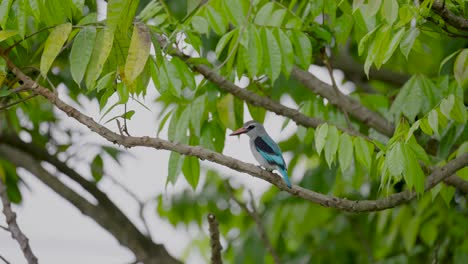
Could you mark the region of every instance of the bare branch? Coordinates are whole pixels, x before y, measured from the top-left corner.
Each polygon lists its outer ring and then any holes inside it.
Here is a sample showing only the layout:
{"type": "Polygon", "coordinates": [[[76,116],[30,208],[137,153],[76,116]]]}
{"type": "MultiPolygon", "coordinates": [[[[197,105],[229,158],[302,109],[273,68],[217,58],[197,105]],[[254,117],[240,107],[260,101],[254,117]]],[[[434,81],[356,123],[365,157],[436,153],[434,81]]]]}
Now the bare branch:
{"type": "Polygon", "coordinates": [[[26,236],[21,230],[19,226],[16,221],[16,213],[12,210],[10,202],[6,191],[6,187],[0,178],[0,197],[2,201],[3,207],[3,214],[5,215],[7,224],[8,224],[8,229],[13,237],[18,243],[28,263],[29,264],[37,264],[38,262],[37,258],[34,254],[29,244],[29,240],[26,236]]]}
{"type": "Polygon", "coordinates": [[[444,180],[444,183],[456,188],[463,192],[463,193],[468,194],[468,181],[465,180],[455,175],[452,175],[444,180]]]}
{"type": "Polygon", "coordinates": [[[0,259],[6,264],[10,264],[10,262],[1,255],[0,254],[0,259]]]}
{"type": "MultiPolygon", "coordinates": [[[[0,156],[18,167],[22,167],[30,172],[55,192],[68,201],[84,214],[90,217],[110,233],[118,240],[120,244],[128,248],[134,253],[138,260],[149,260],[164,263],[180,263],[179,261],[170,256],[163,246],[155,243],[141,233],[134,225],[106,195],[93,184],[96,189],[90,189],[92,188],[84,183],[87,181],[73,170],[68,168],[84,180],[76,182],[79,184],[100,202],[95,205],[91,203],[73,190],[64,184],[56,177],[43,168],[41,164],[36,159],[12,146],[0,144],[0,156]]],[[[63,165],[56,168],[60,171],[64,170],[63,165]]],[[[74,180],[76,175],[72,176],[63,174],[74,180]]]]}
{"type": "MultiPolygon", "coordinates": [[[[183,155],[195,156],[201,159],[214,162],[240,172],[244,172],[256,177],[272,183],[280,189],[288,192],[294,195],[326,207],[332,207],[347,211],[355,212],[376,211],[391,208],[410,201],[416,197],[416,193],[409,190],[394,194],[384,198],[375,200],[351,200],[325,195],[297,186],[289,188],[285,185],[281,178],[270,172],[263,170],[252,164],[249,164],[213,151],[205,149],[199,146],[191,146],[151,137],[136,137],[119,135],[98,123],[95,120],[62,101],[56,94],[38,84],[32,80],[27,76],[10,61],[8,57],[4,55],[7,65],[18,78],[33,88],[34,92],[39,94],[45,98],[59,109],[65,113],[112,143],[119,144],[127,148],[137,146],[142,146],[173,151],[183,155]]],[[[432,188],[438,183],[451,175],[461,168],[468,165],[468,152],[449,162],[443,167],[434,171],[428,176],[425,187],[426,191],[432,188]]],[[[295,67],[293,71],[305,74],[306,80],[311,80],[313,83],[316,77],[295,67]]],[[[352,104],[348,98],[344,101],[352,104]]],[[[359,113],[361,108],[357,107],[359,113]]]]}
{"type": "Polygon", "coordinates": [[[127,187],[112,176],[107,174],[107,178],[111,180],[114,184],[118,186],[138,203],[139,209],[139,216],[143,224],[143,226],[147,235],[152,240],[152,236],[146,219],[144,216],[144,211],[146,204],[138,198],[138,196],[127,187]]]}
{"type": "MultiPolygon", "coordinates": [[[[94,132],[100,135],[111,142],[127,147],[142,146],[173,151],[185,155],[195,156],[201,159],[208,160],[241,172],[244,172],[267,181],[275,185],[282,190],[286,191],[294,195],[327,207],[334,207],[343,210],[355,212],[372,211],[388,209],[409,201],[416,197],[416,193],[410,191],[406,191],[391,195],[385,198],[377,200],[368,200],[354,201],[325,195],[318,193],[296,186],[290,189],[286,187],[282,180],[274,174],[261,169],[254,165],[246,163],[240,161],[213,151],[208,150],[198,146],[192,146],[171,142],[157,138],[146,137],[132,137],[120,135],[99,124],[90,117],[83,114],[79,111],[61,100],[52,92],[36,83],[31,85],[38,94],[46,98],[58,108],[84,125],[94,132]]],[[[429,176],[426,189],[427,190],[433,187],[439,182],[452,174],[459,169],[468,164],[468,154],[465,154],[460,157],[448,163],[440,169],[435,171],[429,176]]],[[[24,82],[33,82],[26,75],[24,82]]]]}
{"type": "Polygon", "coordinates": [[[348,112],[352,116],[365,124],[390,137],[393,135],[394,127],[391,123],[378,113],[372,111],[356,101],[338,91],[336,94],[333,87],[323,82],[312,74],[299,68],[294,65],[291,75],[298,80],[311,91],[327,99],[330,103],[339,107],[348,112]]]}
{"type": "Polygon", "coordinates": [[[230,196],[239,206],[243,210],[253,219],[255,223],[260,234],[260,237],[264,244],[266,248],[269,252],[273,258],[273,259],[276,264],[280,264],[281,262],[278,254],[269,240],[264,226],[260,216],[256,209],[254,200],[252,192],[249,192],[251,197],[251,204],[252,210],[248,209],[246,204],[235,197],[232,186],[227,182],[225,182],[225,187],[230,196]]]}
{"type": "Polygon", "coordinates": [[[211,264],[223,264],[221,254],[222,247],[220,243],[219,225],[217,220],[214,214],[210,213],[209,213],[207,217],[209,225],[210,240],[211,250],[211,264]]]}
{"type": "MultiPolygon", "coordinates": [[[[334,68],[342,70],[347,78],[355,82],[362,82],[367,81],[368,78],[363,69],[363,64],[357,61],[350,55],[348,50],[344,49],[340,49],[339,51],[333,54],[330,60],[334,68]]],[[[378,70],[372,66],[369,73],[369,78],[372,79],[381,81],[400,87],[405,84],[407,80],[409,80],[410,76],[406,74],[392,71],[383,68],[378,70]]]]}
{"type": "Polygon", "coordinates": [[[0,225],[0,228],[8,232],[10,231],[9,228],[2,225],[0,225]]]}
{"type": "Polygon", "coordinates": [[[468,19],[456,15],[446,7],[445,6],[444,4],[439,1],[435,1],[432,5],[432,10],[442,18],[445,22],[458,29],[461,30],[467,31],[468,29],[468,19]]]}

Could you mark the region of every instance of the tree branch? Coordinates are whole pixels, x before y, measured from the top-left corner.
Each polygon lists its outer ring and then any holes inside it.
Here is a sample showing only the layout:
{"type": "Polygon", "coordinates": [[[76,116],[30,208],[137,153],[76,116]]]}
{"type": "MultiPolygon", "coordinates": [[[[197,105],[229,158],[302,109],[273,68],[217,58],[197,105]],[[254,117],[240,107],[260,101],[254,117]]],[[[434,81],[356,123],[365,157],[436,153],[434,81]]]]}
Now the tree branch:
{"type": "MultiPolygon", "coordinates": [[[[103,201],[103,203],[99,203],[95,205],[91,203],[64,184],[42,167],[38,161],[29,155],[20,150],[8,145],[0,144],[0,156],[18,167],[22,167],[29,171],[58,194],[68,201],[84,214],[90,217],[110,233],[118,240],[120,244],[130,249],[139,260],[148,260],[164,263],[180,263],[179,261],[170,256],[162,245],[156,244],[147,237],[143,235],[123,213],[107,197],[107,195],[98,189],[92,191],[91,194],[100,192],[98,201],[103,201]],[[107,203],[103,200],[103,196],[107,198],[107,203]]],[[[88,188],[78,183],[89,192],[88,188]]]]}
{"type": "MultiPolygon", "coordinates": [[[[261,169],[254,165],[246,163],[240,161],[213,151],[208,150],[198,146],[190,146],[171,142],[157,138],[145,137],[133,137],[120,135],[99,124],[90,117],[83,114],[57,97],[57,95],[34,82],[31,86],[36,92],[44,97],[69,116],[86,126],[94,132],[100,135],[112,143],[119,144],[128,148],[136,146],[142,146],[173,151],[185,155],[194,156],[214,162],[240,172],[244,172],[267,181],[275,185],[282,190],[286,191],[294,195],[327,207],[334,207],[343,210],[354,212],[372,211],[381,210],[394,207],[400,204],[408,202],[416,197],[416,193],[409,191],[394,194],[382,199],[376,200],[371,200],[353,201],[325,195],[318,193],[296,186],[290,189],[286,187],[281,179],[272,173],[261,169]]],[[[460,157],[451,161],[446,165],[429,176],[427,184],[429,189],[464,166],[468,165],[468,154],[464,154],[460,157]]],[[[33,82],[26,75],[24,82],[33,82]]]]}
{"type": "Polygon", "coordinates": [[[211,264],[223,264],[221,254],[222,247],[220,243],[219,225],[217,220],[214,214],[210,213],[209,213],[207,217],[209,225],[210,240],[211,250],[211,264]]]}
{"type": "Polygon", "coordinates": [[[368,126],[373,128],[387,136],[392,137],[394,130],[394,126],[381,115],[367,108],[356,101],[341,93],[342,92],[335,93],[333,87],[323,82],[312,74],[299,68],[294,65],[291,75],[298,80],[311,91],[327,99],[330,103],[339,107],[346,111],[355,118],[368,126]]]}
{"type": "Polygon", "coordinates": [[[38,262],[37,258],[34,254],[29,244],[29,240],[26,236],[21,230],[19,226],[16,221],[16,213],[12,210],[10,202],[6,191],[6,187],[0,178],[0,197],[2,201],[3,207],[3,214],[5,215],[7,224],[8,224],[8,229],[12,236],[18,243],[28,263],[29,264],[37,264],[38,262]]]}
{"type": "Polygon", "coordinates": [[[444,182],[445,183],[460,190],[461,191],[466,194],[468,194],[468,181],[465,180],[459,177],[454,174],[454,175],[451,176],[445,179],[444,182]]]}
{"type": "Polygon", "coordinates": [[[432,10],[442,18],[445,22],[458,29],[461,30],[467,31],[468,29],[468,19],[456,15],[451,11],[447,8],[446,8],[444,4],[439,1],[435,1],[432,5],[432,10]]]}
{"type": "Polygon", "coordinates": [[[248,209],[246,204],[235,197],[232,186],[227,182],[225,182],[225,187],[230,196],[239,206],[243,210],[253,219],[255,223],[260,234],[260,237],[264,244],[266,248],[269,252],[273,258],[275,264],[280,264],[281,262],[278,254],[269,240],[266,231],[264,227],[260,216],[257,211],[255,206],[253,197],[252,192],[250,192],[251,198],[251,202],[252,210],[248,209]]]}
{"type": "Polygon", "coordinates": [[[1,255],[0,254],[0,259],[6,264],[10,264],[10,262],[1,255]]]}
{"type": "MultiPolygon", "coordinates": [[[[198,146],[191,146],[172,142],[156,138],[146,136],[142,137],[136,137],[120,135],[99,124],[95,120],[62,101],[56,94],[38,84],[27,76],[9,60],[7,56],[3,55],[6,61],[8,66],[17,77],[32,88],[34,92],[39,94],[45,98],[59,109],[65,113],[112,143],[121,145],[128,148],[136,146],[142,146],[173,151],[183,155],[195,156],[201,159],[208,160],[230,168],[237,171],[246,173],[269,182],[281,189],[294,195],[326,207],[333,207],[342,210],[353,212],[357,212],[376,211],[391,208],[410,201],[416,197],[416,193],[409,190],[394,194],[384,198],[376,200],[351,200],[325,195],[296,186],[294,186],[290,189],[285,185],[281,178],[270,172],[263,170],[252,164],[249,164],[213,151],[208,150],[198,146]]],[[[461,168],[468,165],[468,152],[449,162],[443,167],[434,171],[428,176],[425,187],[425,191],[431,189],[438,183],[451,175],[461,168]]],[[[314,76],[295,67],[293,71],[297,72],[304,75],[306,81],[317,82],[314,76]]],[[[362,109],[352,104],[351,99],[344,97],[346,102],[350,103],[352,107],[351,110],[362,109]]],[[[379,120],[368,119],[376,122],[379,120]]]]}
{"type": "MultiPolygon", "coordinates": [[[[338,52],[333,54],[331,58],[331,62],[334,68],[342,70],[347,77],[352,80],[361,82],[367,80],[367,76],[363,69],[363,65],[355,60],[349,53],[347,50],[343,49],[338,52]]],[[[378,70],[373,67],[371,67],[369,74],[369,78],[385,82],[400,87],[411,77],[407,75],[402,73],[400,73],[389,70],[383,68],[378,70]]],[[[321,64],[317,64],[321,66],[321,64]]]]}

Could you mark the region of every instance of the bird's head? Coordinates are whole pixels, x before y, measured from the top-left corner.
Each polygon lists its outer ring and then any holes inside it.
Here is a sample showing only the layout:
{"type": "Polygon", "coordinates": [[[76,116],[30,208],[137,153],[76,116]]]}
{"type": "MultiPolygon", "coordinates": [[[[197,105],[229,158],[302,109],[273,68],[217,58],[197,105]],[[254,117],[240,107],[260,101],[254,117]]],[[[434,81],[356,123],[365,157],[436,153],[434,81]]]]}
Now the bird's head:
{"type": "Polygon", "coordinates": [[[264,130],[263,126],[259,123],[253,120],[246,122],[242,127],[234,131],[229,135],[232,136],[238,135],[242,134],[246,134],[250,137],[261,134],[264,130]]]}

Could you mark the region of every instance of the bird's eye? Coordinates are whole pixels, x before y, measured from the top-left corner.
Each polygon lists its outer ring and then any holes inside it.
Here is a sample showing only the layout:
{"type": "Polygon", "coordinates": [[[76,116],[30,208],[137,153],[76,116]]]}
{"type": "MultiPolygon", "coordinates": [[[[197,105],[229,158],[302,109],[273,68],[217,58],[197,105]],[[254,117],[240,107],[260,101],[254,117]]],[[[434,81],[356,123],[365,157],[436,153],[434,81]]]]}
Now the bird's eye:
{"type": "Polygon", "coordinates": [[[256,127],[253,125],[249,125],[248,128],[250,130],[256,127]]]}

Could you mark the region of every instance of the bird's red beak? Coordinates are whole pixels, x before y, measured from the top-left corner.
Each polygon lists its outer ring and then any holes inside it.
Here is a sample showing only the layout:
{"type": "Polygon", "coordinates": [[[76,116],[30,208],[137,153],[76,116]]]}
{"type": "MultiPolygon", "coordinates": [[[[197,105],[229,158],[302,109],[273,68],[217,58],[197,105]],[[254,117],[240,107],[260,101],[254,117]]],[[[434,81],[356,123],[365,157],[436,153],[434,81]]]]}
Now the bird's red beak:
{"type": "Polygon", "coordinates": [[[247,132],[248,130],[242,127],[243,128],[240,128],[231,133],[230,136],[233,136],[242,134],[247,132]]]}

